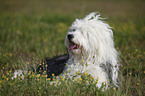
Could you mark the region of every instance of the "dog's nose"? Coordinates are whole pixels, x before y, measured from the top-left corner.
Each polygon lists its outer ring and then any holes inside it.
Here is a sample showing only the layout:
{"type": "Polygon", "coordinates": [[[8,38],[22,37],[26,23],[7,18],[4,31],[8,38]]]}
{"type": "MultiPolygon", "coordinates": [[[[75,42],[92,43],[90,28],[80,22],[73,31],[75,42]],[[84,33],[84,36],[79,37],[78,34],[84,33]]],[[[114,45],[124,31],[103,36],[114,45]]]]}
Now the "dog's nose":
{"type": "Polygon", "coordinates": [[[74,35],[72,34],[68,34],[70,35],[67,35],[68,40],[71,41],[72,38],[74,38],[74,35]]]}

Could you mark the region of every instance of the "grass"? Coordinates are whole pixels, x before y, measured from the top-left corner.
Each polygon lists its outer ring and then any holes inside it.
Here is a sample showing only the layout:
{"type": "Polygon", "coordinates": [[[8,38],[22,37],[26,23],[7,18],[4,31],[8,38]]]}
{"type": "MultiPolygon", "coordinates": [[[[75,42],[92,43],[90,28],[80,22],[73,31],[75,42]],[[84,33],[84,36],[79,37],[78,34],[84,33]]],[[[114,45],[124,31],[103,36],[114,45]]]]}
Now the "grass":
{"type": "Polygon", "coordinates": [[[0,95],[4,96],[7,95],[76,95],[94,95],[103,96],[105,95],[110,96],[114,95],[115,96],[142,96],[145,94],[144,89],[145,91],[145,63],[144,65],[145,59],[145,44],[145,18],[143,1],[140,0],[132,2],[130,0],[126,1],[119,1],[119,3],[111,0],[110,3],[103,1],[98,1],[96,2],[92,0],[91,2],[85,1],[82,7],[79,7],[82,0],[71,2],[76,7],[73,7],[68,1],[64,2],[59,2],[61,6],[58,6],[58,4],[55,0],[51,2],[52,6],[47,6],[48,0],[43,3],[35,2],[33,7],[33,1],[28,2],[20,1],[19,0],[15,2],[7,0],[7,1],[0,3],[2,5],[0,8],[0,26],[0,95]],[[40,76],[34,73],[30,72],[26,75],[24,80],[17,78],[13,81],[11,78],[13,74],[14,70],[18,69],[27,70],[31,66],[37,67],[45,57],[50,57],[62,54],[67,53],[66,49],[64,45],[64,39],[67,31],[69,27],[76,17],[85,17],[86,13],[91,12],[95,10],[96,7],[102,15],[103,12],[103,17],[109,17],[107,21],[113,28],[114,34],[115,48],[119,51],[122,65],[120,68],[120,87],[117,91],[114,87],[104,92],[93,86],[98,82],[93,82],[93,78],[87,75],[87,80],[84,78],[74,81],[74,79],[66,82],[65,78],[60,78],[59,81],[63,82],[59,85],[57,85],[56,81],[54,85],[50,85],[50,80],[46,79],[45,72],[43,76],[40,76]],[[69,8],[67,9],[62,6],[70,4],[72,6],[72,10],[67,6],[65,6],[69,8]],[[121,7],[120,3],[125,6],[121,9],[118,9],[118,6],[121,7]],[[108,6],[113,5],[114,7],[102,7],[100,5],[108,6]],[[84,82],[89,81],[89,79],[91,83],[89,85],[84,82]],[[113,9],[113,12],[107,11],[109,10],[113,9]],[[55,9],[52,13],[51,9],[55,9]],[[88,5],[92,6],[89,9],[88,5]],[[99,6],[95,7],[95,4],[99,6]],[[29,8],[32,11],[28,11],[29,8]],[[40,9],[44,11],[40,12],[40,9]],[[63,10],[66,9],[66,11],[63,10]]]}

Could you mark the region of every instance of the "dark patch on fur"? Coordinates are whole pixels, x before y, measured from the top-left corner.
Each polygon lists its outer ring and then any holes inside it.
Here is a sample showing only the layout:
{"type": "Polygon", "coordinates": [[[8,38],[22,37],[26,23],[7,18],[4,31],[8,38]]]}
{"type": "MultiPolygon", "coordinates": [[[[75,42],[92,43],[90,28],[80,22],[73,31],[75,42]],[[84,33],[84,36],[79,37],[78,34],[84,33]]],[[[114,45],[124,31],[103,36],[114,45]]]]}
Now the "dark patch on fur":
{"type": "Polygon", "coordinates": [[[46,58],[36,70],[37,73],[39,74],[43,74],[44,71],[46,71],[47,75],[47,77],[52,79],[52,74],[54,74],[56,76],[60,75],[64,70],[65,68],[66,63],[69,58],[67,54],[63,54],[65,55],[56,56],[52,58],[46,58]]]}

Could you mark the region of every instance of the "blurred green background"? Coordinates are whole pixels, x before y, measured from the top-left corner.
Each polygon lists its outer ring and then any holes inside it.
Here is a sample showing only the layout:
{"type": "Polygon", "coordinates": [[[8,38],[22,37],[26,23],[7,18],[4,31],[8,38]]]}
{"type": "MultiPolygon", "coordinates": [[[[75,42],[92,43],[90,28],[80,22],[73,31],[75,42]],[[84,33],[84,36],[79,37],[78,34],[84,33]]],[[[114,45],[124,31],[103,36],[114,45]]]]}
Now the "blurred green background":
{"type": "Polygon", "coordinates": [[[108,17],[113,16],[113,17],[117,16],[121,16],[130,17],[136,16],[140,18],[140,17],[144,17],[145,6],[144,5],[144,0],[40,0],[28,0],[30,1],[22,0],[1,0],[0,3],[0,11],[2,14],[5,13],[14,13],[19,14],[36,15],[36,14],[39,15],[46,13],[51,14],[57,13],[66,14],[70,14],[73,16],[83,15],[87,13],[89,13],[95,11],[95,12],[98,11],[103,14],[103,15],[108,17]]]}
{"type": "MultiPolygon", "coordinates": [[[[121,84],[120,94],[124,94],[127,96],[130,94],[141,95],[145,94],[144,92],[145,78],[144,79],[145,73],[145,50],[145,1],[143,0],[0,0],[0,68],[0,76],[1,76],[10,70],[14,71],[16,69],[27,69],[27,63],[30,62],[30,65],[36,66],[46,57],[50,57],[62,54],[67,53],[64,43],[65,36],[69,27],[76,18],[82,18],[92,12],[98,12],[105,18],[109,25],[113,27],[114,35],[115,46],[120,54],[121,62],[122,65],[120,69],[120,73],[122,74],[120,78],[121,84]],[[131,74],[131,77],[127,77],[131,74]]],[[[0,91],[1,92],[5,91],[0,91]]]]}

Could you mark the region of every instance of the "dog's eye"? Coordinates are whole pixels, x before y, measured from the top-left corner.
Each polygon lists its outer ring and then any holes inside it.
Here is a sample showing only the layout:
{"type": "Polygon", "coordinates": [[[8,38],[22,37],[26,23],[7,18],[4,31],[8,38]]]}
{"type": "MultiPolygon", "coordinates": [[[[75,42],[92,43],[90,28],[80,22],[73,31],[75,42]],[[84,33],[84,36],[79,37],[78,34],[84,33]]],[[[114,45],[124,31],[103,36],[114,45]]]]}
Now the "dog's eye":
{"type": "Polygon", "coordinates": [[[70,32],[72,32],[76,31],[76,29],[69,29],[70,32]]]}
{"type": "Polygon", "coordinates": [[[76,31],[74,28],[72,31],[76,31]]]}

